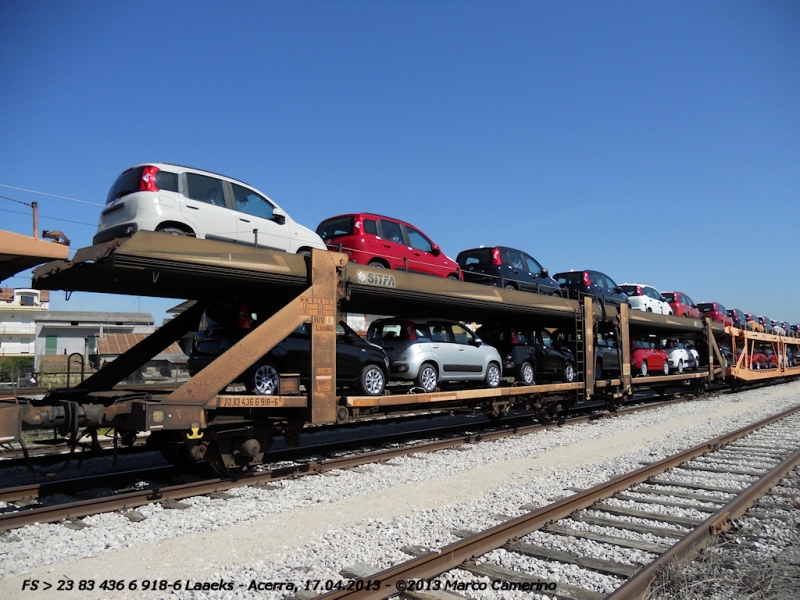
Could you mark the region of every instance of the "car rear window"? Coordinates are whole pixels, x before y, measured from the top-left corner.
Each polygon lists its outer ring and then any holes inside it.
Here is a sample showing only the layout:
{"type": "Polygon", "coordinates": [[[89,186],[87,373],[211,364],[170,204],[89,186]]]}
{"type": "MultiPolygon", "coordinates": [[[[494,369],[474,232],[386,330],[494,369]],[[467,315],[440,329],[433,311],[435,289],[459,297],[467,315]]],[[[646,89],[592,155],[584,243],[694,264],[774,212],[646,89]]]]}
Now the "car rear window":
{"type": "Polygon", "coordinates": [[[367,338],[368,341],[375,343],[394,340],[405,341],[409,339],[409,327],[413,327],[416,338],[426,338],[430,339],[430,334],[427,326],[421,327],[410,321],[391,321],[380,323],[373,323],[369,328],[367,338]]]}
{"type": "Polygon", "coordinates": [[[138,167],[129,169],[125,171],[120,175],[112,186],[108,194],[106,205],[119,198],[139,190],[141,177],[144,167],[138,167]]]}
{"type": "Polygon", "coordinates": [[[337,237],[353,235],[353,230],[354,216],[343,217],[331,219],[321,222],[317,229],[316,233],[324,240],[332,239],[337,237]]]}
{"type": "Polygon", "coordinates": [[[665,301],[669,303],[675,302],[675,298],[673,293],[666,292],[668,293],[662,293],[662,295],[665,301]]]}
{"type": "Polygon", "coordinates": [[[639,296],[640,294],[638,286],[628,286],[624,285],[620,286],[622,290],[626,295],[630,297],[639,296]]]}
{"type": "Polygon", "coordinates": [[[702,312],[713,312],[714,310],[714,305],[710,303],[702,303],[697,305],[697,308],[702,312]]]}
{"type": "Polygon", "coordinates": [[[487,248],[471,250],[460,253],[457,258],[457,262],[463,269],[473,265],[484,266],[491,263],[491,249],[487,248]]]}
{"type": "Polygon", "coordinates": [[[583,283],[583,272],[570,272],[566,273],[561,273],[554,276],[554,277],[559,284],[577,285],[583,283]]]}

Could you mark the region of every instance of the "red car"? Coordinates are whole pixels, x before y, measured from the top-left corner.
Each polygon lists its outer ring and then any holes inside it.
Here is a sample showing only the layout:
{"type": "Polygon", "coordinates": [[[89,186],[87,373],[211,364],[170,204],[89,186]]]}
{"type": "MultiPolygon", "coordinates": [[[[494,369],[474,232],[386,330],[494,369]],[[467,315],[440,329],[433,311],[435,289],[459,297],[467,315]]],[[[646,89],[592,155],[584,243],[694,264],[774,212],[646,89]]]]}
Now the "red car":
{"type": "Polygon", "coordinates": [[[462,279],[458,264],[443,253],[438,245],[434,243],[423,233],[409,224],[393,218],[367,213],[360,213],[336,216],[325,220],[315,230],[329,249],[348,253],[351,262],[379,268],[385,268],[420,273],[454,279],[462,279]]]}
{"type": "Polygon", "coordinates": [[[728,315],[725,307],[718,303],[714,302],[708,303],[701,303],[696,306],[700,311],[703,318],[708,318],[712,321],[721,323],[725,326],[733,327],[734,323],[732,318],[728,315]]]}
{"type": "Polygon", "coordinates": [[[654,343],[641,340],[635,340],[632,342],[631,355],[631,363],[632,371],[637,371],[642,376],[647,376],[650,371],[658,374],[669,375],[669,362],[668,355],[662,350],[656,348],[654,343]]]}
{"type": "Polygon", "coordinates": [[[679,316],[693,318],[697,319],[701,318],[700,312],[696,307],[693,301],[685,294],[681,292],[662,292],[661,294],[672,309],[674,315],[679,316]]]}
{"type": "Polygon", "coordinates": [[[754,370],[767,369],[767,358],[765,354],[761,350],[755,349],[751,355],[751,368],[754,370]]]}

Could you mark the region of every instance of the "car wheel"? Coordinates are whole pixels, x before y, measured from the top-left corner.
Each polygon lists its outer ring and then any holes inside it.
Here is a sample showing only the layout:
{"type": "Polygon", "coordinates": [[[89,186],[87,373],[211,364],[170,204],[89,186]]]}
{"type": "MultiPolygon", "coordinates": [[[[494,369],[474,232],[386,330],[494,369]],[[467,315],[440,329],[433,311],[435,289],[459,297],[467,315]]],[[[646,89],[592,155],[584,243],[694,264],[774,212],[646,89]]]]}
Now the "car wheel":
{"type": "Polygon", "coordinates": [[[459,280],[459,278],[458,276],[454,274],[451,274],[447,276],[447,279],[452,280],[459,280]]]}
{"type": "Polygon", "coordinates": [[[644,359],[641,363],[639,371],[641,376],[647,376],[648,374],[648,368],[647,363],[644,359]]]}
{"type": "Polygon", "coordinates": [[[178,235],[183,236],[188,234],[185,231],[177,227],[172,227],[166,226],[168,227],[162,227],[156,231],[174,235],[178,235]]]}
{"type": "Polygon", "coordinates": [[[383,393],[385,385],[385,377],[382,369],[376,365],[368,365],[363,368],[359,381],[361,390],[364,394],[370,396],[377,396],[383,393]]]}
{"type": "Polygon", "coordinates": [[[503,287],[506,289],[512,290],[516,290],[516,287],[512,284],[507,284],[503,287]]]}
{"type": "Polygon", "coordinates": [[[420,368],[420,370],[415,380],[416,385],[424,389],[426,393],[434,392],[438,383],[438,374],[434,365],[430,363],[424,363],[420,368]]]}
{"type": "Polygon", "coordinates": [[[663,374],[665,375],[669,375],[670,371],[669,365],[668,361],[665,360],[663,364],[663,374]]]}
{"type": "Polygon", "coordinates": [[[311,255],[311,251],[308,249],[302,249],[297,252],[297,256],[298,255],[306,257],[310,257],[311,255]]]}
{"type": "Polygon", "coordinates": [[[490,388],[495,388],[499,386],[501,377],[501,371],[499,365],[493,362],[487,366],[486,375],[484,381],[485,387],[490,388]]]}
{"type": "Polygon", "coordinates": [[[574,382],[575,376],[575,372],[573,364],[571,362],[567,362],[564,367],[563,375],[563,379],[565,383],[570,383],[574,382]]]}
{"type": "Polygon", "coordinates": [[[368,266],[375,268],[386,268],[384,264],[379,261],[372,261],[370,262],[369,262],[368,266]]]}
{"type": "Polygon", "coordinates": [[[684,372],[684,364],[682,359],[680,359],[677,368],[678,374],[683,374],[684,372]]]}
{"type": "Polygon", "coordinates": [[[254,392],[260,395],[274,395],[278,394],[280,381],[278,370],[270,361],[261,361],[251,368],[247,373],[245,380],[245,387],[250,392],[254,392]]]}
{"type": "Polygon", "coordinates": [[[646,312],[653,312],[651,307],[647,307],[646,312]]]}
{"type": "Polygon", "coordinates": [[[603,370],[602,362],[598,360],[597,362],[596,360],[595,371],[595,380],[602,380],[603,370]]]}
{"type": "Polygon", "coordinates": [[[522,382],[526,385],[534,385],[534,369],[530,362],[526,361],[520,365],[518,370],[517,379],[522,382]]]}

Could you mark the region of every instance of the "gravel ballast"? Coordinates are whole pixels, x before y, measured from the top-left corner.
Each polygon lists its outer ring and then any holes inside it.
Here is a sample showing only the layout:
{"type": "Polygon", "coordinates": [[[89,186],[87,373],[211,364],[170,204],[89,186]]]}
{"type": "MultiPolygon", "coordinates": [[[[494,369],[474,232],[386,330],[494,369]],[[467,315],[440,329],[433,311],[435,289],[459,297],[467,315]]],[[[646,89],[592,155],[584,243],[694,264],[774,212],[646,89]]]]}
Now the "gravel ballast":
{"type": "MultiPolygon", "coordinates": [[[[55,584],[58,579],[87,580],[149,580],[231,583],[233,590],[160,592],[83,590],[60,592],[59,598],[134,598],[145,597],[284,598],[286,590],[248,591],[251,582],[290,582],[303,585],[308,580],[343,580],[341,569],[363,563],[379,570],[410,558],[400,549],[416,545],[437,548],[457,540],[453,530],[479,530],[497,524],[498,515],[516,516],[523,513],[522,505],[542,506],[571,493],[569,487],[588,488],[610,478],[799,404],[800,381],[571,426],[409,458],[399,458],[363,469],[276,483],[274,489],[237,488],[230,499],[193,498],[181,501],[190,507],[181,511],[152,505],[135,510],[145,518],[136,523],[120,512],[83,518],[87,527],[76,531],[59,524],[28,526],[0,538],[0,598],[50,597],[47,593],[22,591],[24,580],[37,579],[55,584]]],[[[587,572],[579,567],[518,556],[499,550],[485,558],[511,568],[524,568],[542,578],[605,593],[612,590],[615,577],[587,572]]],[[[639,564],[652,560],[645,551],[613,549],[593,541],[562,538],[563,549],[627,564],[639,564]]],[[[490,589],[466,594],[476,598],[533,598],[531,592],[495,592],[490,589]]],[[[572,528],[603,533],[603,528],[572,520],[572,528]]],[[[663,537],[625,532],[633,538],[665,544],[663,537]]],[[[708,479],[708,475],[684,471],[680,480],[708,479]]],[[[474,575],[461,571],[444,577],[477,580],[474,575]]],[[[693,510],[677,509],[670,514],[702,515],[693,510]]],[[[733,475],[725,480],[745,483],[750,477],[733,475]]],[[[538,536],[558,537],[537,531],[531,538],[543,542],[538,536]]],[[[611,500],[608,505],[630,505],[628,501],[611,500]]],[[[708,493],[724,500],[725,493],[708,493]]]]}

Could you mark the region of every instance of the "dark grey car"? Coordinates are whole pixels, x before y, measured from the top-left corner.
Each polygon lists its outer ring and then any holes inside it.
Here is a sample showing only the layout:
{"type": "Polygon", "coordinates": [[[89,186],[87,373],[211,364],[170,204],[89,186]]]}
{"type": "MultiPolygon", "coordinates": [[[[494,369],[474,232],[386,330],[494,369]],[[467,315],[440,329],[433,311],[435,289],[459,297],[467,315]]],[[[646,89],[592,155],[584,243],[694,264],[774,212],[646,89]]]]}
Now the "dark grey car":
{"type": "Polygon", "coordinates": [[[526,253],[513,248],[497,246],[470,249],[460,252],[456,259],[462,271],[464,281],[537,293],[562,296],[561,287],[533,257],[526,253]]]}
{"type": "Polygon", "coordinates": [[[623,303],[629,304],[628,298],[618,285],[609,277],[601,272],[590,270],[572,271],[559,273],[553,276],[560,286],[568,291],[570,298],[581,300],[582,295],[589,295],[599,302],[618,306],[623,303]]]}

